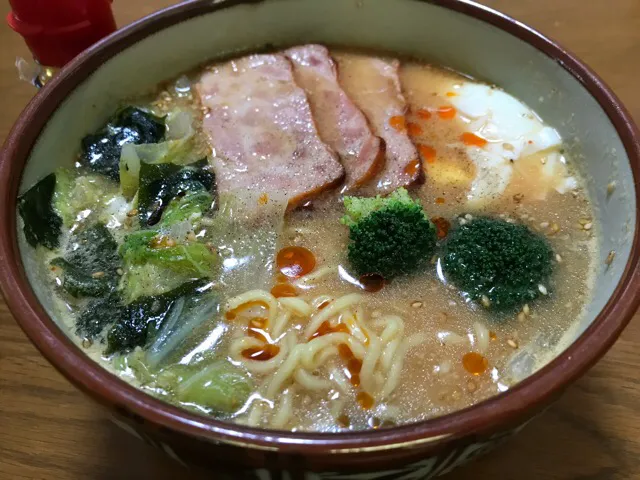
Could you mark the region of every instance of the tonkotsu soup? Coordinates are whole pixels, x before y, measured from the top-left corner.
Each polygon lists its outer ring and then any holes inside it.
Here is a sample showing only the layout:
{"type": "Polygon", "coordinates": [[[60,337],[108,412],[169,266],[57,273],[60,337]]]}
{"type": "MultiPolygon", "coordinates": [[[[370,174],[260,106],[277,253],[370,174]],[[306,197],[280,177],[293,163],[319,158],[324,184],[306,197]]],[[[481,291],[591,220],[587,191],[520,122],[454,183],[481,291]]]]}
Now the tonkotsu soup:
{"type": "Polygon", "coordinates": [[[24,237],[48,272],[58,314],[77,343],[102,366],[150,395],[199,413],[247,425],[295,431],[339,431],[383,428],[444,415],[504,392],[550,360],[576,327],[591,293],[597,246],[591,204],[557,131],[524,104],[498,88],[434,65],[304,44],[281,52],[252,55],[206,66],[159,87],[157,93],[123,103],[101,129],[83,138],[77,157],[27,190],[18,201],[24,237]]]}

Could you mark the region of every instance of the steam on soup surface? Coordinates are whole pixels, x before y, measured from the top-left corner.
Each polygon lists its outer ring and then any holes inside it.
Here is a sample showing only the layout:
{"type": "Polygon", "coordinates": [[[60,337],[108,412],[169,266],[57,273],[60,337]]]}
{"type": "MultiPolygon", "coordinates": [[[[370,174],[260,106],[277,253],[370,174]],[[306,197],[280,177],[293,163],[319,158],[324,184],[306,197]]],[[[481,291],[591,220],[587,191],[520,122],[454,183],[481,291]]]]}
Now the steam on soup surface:
{"type": "Polygon", "coordinates": [[[255,55],[217,64],[180,77],[152,98],[142,98],[119,109],[103,128],[83,139],[76,166],[59,169],[25,192],[19,203],[25,237],[46,266],[59,313],[87,353],[106,368],[153,396],[198,412],[248,425],[293,430],[335,431],[384,427],[443,415],[505,391],[549,359],[563,336],[573,327],[589,297],[596,244],[590,204],[557,133],[526,106],[499,89],[432,65],[304,45],[273,54],[255,55]]]}

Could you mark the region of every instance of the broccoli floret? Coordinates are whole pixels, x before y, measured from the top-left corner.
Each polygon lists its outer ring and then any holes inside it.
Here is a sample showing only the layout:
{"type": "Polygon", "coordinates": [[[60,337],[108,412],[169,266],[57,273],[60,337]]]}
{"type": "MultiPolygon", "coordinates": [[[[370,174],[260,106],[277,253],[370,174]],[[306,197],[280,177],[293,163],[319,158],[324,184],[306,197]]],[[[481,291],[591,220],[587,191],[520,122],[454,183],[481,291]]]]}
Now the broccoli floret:
{"type": "Polygon", "coordinates": [[[447,278],[476,301],[481,300],[484,306],[496,311],[505,311],[513,309],[535,299],[541,294],[539,285],[548,286],[547,282],[552,272],[552,262],[553,252],[547,241],[524,225],[511,223],[498,219],[478,217],[459,227],[451,233],[444,246],[442,265],[447,278]]]}
{"type": "Polygon", "coordinates": [[[344,203],[348,214],[340,220],[350,228],[348,252],[349,261],[358,274],[377,273],[388,279],[398,275],[410,273],[416,270],[428,260],[434,252],[436,241],[436,229],[427,216],[419,202],[412,200],[405,188],[400,188],[387,197],[363,198],[345,197],[344,203]]]}

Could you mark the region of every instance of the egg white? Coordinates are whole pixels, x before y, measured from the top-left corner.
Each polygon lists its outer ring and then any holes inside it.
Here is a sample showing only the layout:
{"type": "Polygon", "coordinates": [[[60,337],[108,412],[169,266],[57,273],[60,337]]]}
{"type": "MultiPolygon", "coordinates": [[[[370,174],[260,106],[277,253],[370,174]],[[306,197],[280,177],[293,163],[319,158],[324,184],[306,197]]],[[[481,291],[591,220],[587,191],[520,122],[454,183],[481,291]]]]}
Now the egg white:
{"type": "MultiPolygon", "coordinates": [[[[449,101],[457,110],[462,120],[468,124],[467,130],[487,140],[487,144],[481,147],[465,145],[466,152],[476,166],[476,173],[467,196],[468,202],[475,204],[482,203],[502,195],[511,181],[516,163],[521,159],[544,152],[543,159],[540,163],[539,176],[549,177],[536,183],[563,193],[578,186],[576,179],[570,176],[566,166],[566,159],[560,153],[562,139],[556,130],[544,124],[534,111],[504,91],[487,85],[469,82],[455,85],[455,96],[449,96],[449,101]]],[[[533,192],[537,198],[544,198],[549,190],[533,192]]]]}

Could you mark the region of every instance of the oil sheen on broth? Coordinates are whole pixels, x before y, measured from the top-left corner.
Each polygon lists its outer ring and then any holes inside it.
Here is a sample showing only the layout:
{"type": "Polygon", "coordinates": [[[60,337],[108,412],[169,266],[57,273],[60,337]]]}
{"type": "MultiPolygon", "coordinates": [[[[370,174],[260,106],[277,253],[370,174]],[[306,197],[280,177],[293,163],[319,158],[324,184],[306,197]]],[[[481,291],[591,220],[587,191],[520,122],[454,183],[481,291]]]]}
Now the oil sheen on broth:
{"type": "MultiPolygon", "coordinates": [[[[101,365],[152,395],[191,410],[248,425],[289,430],[334,431],[388,427],[444,415],[505,391],[550,359],[563,336],[575,326],[590,295],[597,243],[590,202],[557,134],[531,110],[499,89],[442,68],[414,61],[377,58],[353,52],[330,51],[338,69],[322,68],[328,57],[323,47],[301,46],[269,59],[256,56],[195,71],[163,86],[158,93],[131,103],[164,119],[168,127],[162,148],[125,147],[120,156],[120,185],[83,162],[67,172],[73,178],[105,183],[104,198],[79,211],[62,227],[58,249],[37,248],[49,270],[59,312],[84,350],[101,365]],[[451,233],[486,217],[511,225],[524,225],[552,248],[550,277],[536,286],[531,300],[500,310],[484,295],[473,298],[448,279],[442,252],[451,233]],[[404,186],[421,205],[437,231],[438,244],[416,270],[388,276],[356,271],[349,261],[350,228],[339,221],[345,214],[344,195],[368,197],[404,186]],[[69,287],[74,279],[68,263],[53,260],[83,248],[77,233],[98,221],[103,222],[118,246],[117,277],[102,293],[79,293],[69,287]],[[211,211],[194,209],[189,187],[174,187],[175,198],[144,190],[145,164],[178,166],[162,170],[161,175],[178,174],[208,191],[217,191],[211,211]],[[293,182],[309,182],[302,193],[277,175],[319,158],[324,162],[315,173],[296,172],[293,182]],[[115,324],[86,320],[78,327],[83,310],[114,305],[118,308],[104,310],[115,324]],[[123,177],[123,158],[135,151],[140,179],[123,177]],[[284,137],[263,126],[259,109],[276,104],[272,120],[284,137]],[[254,187],[241,186],[244,173],[266,165],[254,187]],[[132,309],[131,304],[148,318],[131,338],[132,309]],[[139,211],[162,205],[160,220],[146,222],[139,211]],[[135,250],[131,238],[151,231],[142,250],[135,250]],[[204,154],[210,166],[179,170],[204,154]],[[260,98],[243,106],[234,104],[235,95],[260,98]],[[157,255],[158,251],[177,254],[168,267],[157,255]],[[313,144],[302,134],[321,137],[322,146],[313,144]],[[249,123],[243,108],[258,111],[249,123]],[[209,171],[215,171],[214,186],[206,185],[209,171]],[[184,285],[200,278],[205,280],[186,291],[184,285]],[[321,119],[313,106],[324,100],[321,119]],[[286,156],[295,156],[300,165],[291,167],[286,156]],[[342,164],[347,176],[331,173],[342,164]],[[280,63],[293,64],[293,77],[280,63]],[[260,141],[244,139],[243,135],[260,135],[260,141]],[[387,147],[377,151],[379,137],[387,147]],[[157,203],[143,203],[149,194],[157,203]],[[252,147],[254,159],[244,158],[252,147]]],[[[96,288],[109,274],[108,268],[81,278],[96,288]]]]}

